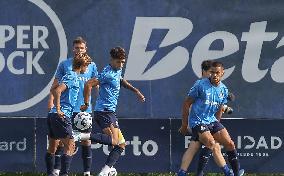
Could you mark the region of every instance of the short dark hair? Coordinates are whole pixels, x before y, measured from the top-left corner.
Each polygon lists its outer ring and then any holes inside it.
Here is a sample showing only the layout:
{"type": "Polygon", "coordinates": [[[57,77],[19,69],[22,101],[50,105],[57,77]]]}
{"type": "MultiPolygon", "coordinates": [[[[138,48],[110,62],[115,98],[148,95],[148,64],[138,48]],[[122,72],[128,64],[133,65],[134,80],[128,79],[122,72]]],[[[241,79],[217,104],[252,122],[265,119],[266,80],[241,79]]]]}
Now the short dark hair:
{"type": "Polygon", "coordinates": [[[87,43],[83,38],[79,36],[80,37],[75,38],[73,41],[73,47],[75,44],[79,44],[84,43],[86,46],[87,44],[87,43]]]}
{"type": "Polygon", "coordinates": [[[201,67],[202,71],[207,71],[211,68],[213,61],[209,60],[206,60],[202,62],[201,67]]]}
{"type": "Polygon", "coordinates": [[[115,47],[110,50],[110,54],[111,58],[116,59],[117,59],[121,60],[126,59],[126,53],[124,49],[125,48],[123,48],[119,46],[115,47]]]}
{"type": "Polygon", "coordinates": [[[73,69],[77,69],[81,67],[83,65],[91,63],[88,61],[91,60],[90,56],[86,53],[77,53],[74,58],[73,61],[73,69]]]}
{"type": "Polygon", "coordinates": [[[223,63],[221,62],[215,61],[212,63],[212,67],[220,67],[224,69],[223,63]]]}

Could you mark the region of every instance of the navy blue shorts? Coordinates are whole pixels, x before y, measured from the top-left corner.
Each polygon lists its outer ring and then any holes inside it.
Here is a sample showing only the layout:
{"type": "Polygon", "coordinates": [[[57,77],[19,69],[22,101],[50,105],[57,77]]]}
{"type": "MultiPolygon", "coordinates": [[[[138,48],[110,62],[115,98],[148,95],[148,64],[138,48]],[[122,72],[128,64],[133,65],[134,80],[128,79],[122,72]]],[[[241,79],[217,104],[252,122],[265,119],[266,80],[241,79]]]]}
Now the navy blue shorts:
{"type": "Polygon", "coordinates": [[[94,119],[96,122],[100,127],[100,128],[104,129],[105,128],[110,127],[111,123],[115,128],[119,128],[118,120],[116,116],[115,112],[107,111],[94,111],[94,119]]]}
{"type": "Polygon", "coordinates": [[[214,121],[216,122],[213,122],[209,124],[202,124],[195,126],[192,130],[192,136],[191,140],[195,141],[199,141],[199,135],[197,134],[201,133],[202,134],[203,132],[210,131],[211,134],[213,135],[219,131],[225,128],[219,121],[214,121]]]}
{"type": "Polygon", "coordinates": [[[88,128],[90,129],[82,130],[78,129],[74,124],[74,120],[75,116],[80,112],[73,112],[72,119],[71,117],[72,121],[72,128],[83,133],[88,133],[92,132],[92,127],[88,128]]]}
{"type": "Polygon", "coordinates": [[[48,134],[50,138],[56,139],[65,138],[69,136],[71,139],[72,137],[72,125],[71,120],[70,118],[66,116],[63,118],[59,117],[57,113],[48,113],[47,123],[48,127],[48,134]]]}

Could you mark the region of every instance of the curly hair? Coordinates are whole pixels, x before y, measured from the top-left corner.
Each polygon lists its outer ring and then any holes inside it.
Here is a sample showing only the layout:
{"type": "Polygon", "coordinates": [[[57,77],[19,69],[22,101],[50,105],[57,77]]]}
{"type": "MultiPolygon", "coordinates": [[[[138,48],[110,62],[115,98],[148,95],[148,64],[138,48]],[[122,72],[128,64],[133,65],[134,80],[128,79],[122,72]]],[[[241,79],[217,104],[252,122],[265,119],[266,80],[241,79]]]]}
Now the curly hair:
{"type": "Polygon", "coordinates": [[[91,57],[86,53],[76,53],[73,60],[73,69],[77,69],[81,67],[83,65],[90,64],[91,60],[91,57]]]}
{"type": "Polygon", "coordinates": [[[119,46],[112,48],[110,51],[111,58],[116,59],[117,59],[121,60],[126,59],[126,53],[124,49],[125,48],[123,48],[119,46]]]}

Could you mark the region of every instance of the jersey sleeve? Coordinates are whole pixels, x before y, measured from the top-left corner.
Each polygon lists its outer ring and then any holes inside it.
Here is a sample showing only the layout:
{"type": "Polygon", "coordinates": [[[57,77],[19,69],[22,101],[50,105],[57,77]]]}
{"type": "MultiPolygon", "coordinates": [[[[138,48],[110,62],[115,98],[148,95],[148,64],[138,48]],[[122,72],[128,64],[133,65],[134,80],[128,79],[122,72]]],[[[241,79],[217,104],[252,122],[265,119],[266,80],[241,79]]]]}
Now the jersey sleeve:
{"type": "Polygon", "coordinates": [[[68,73],[66,74],[62,77],[62,78],[59,83],[62,84],[62,83],[66,85],[68,89],[69,88],[72,87],[74,83],[75,78],[74,75],[70,74],[72,73],[68,73]]]}
{"type": "Polygon", "coordinates": [[[224,88],[224,93],[223,97],[224,97],[222,102],[223,106],[225,104],[227,104],[228,100],[228,96],[229,92],[227,87],[225,85],[224,88]]]}
{"type": "Polygon", "coordinates": [[[196,99],[200,96],[199,89],[200,85],[199,87],[200,83],[200,80],[197,80],[193,86],[188,92],[187,94],[188,96],[193,98],[196,99]]]}
{"type": "Polygon", "coordinates": [[[98,73],[96,64],[94,62],[90,63],[93,65],[91,65],[92,67],[91,78],[95,78],[93,77],[97,78],[98,77],[98,73]]]}
{"type": "Polygon", "coordinates": [[[66,74],[64,70],[64,67],[63,62],[61,62],[58,67],[56,71],[55,78],[58,78],[56,79],[61,80],[64,75],[66,74]]]}

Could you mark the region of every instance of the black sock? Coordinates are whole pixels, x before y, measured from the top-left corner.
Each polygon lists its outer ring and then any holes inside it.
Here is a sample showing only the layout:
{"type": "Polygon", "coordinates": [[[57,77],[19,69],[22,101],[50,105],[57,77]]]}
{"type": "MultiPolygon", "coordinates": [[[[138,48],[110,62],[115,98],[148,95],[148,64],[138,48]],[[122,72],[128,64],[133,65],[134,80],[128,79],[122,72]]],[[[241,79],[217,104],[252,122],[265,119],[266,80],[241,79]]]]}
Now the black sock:
{"type": "Polygon", "coordinates": [[[55,155],[54,154],[46,153],[45,158],[47,172],[47,176],[48,175],[52,174],[54,167],[54,161],[55,155]]]}
{"type": "Polygon", "coordinates": [[[209,148],[205,147],[203,148],[202,148],[200,153],[199,158],[197,170],[197,176],[203,175],[203,171],[206,165],[207,164],[212,153],[212,152],[209,148]]]}
{"type": "Polygon", "coordinates": [[[69,173],[69,171],[72,159],[72,156],[71,156],[64,154],[61,156],[61,166],[60,175],[67,174],[69,173]]]}
{"type": "Polygon", "coordinates": [[[90,138],[91,141],[94,142],[102,144],[111,145],[112,145],[112,140],[111,136],[107,135],[108,134],[96,133],[91,133],[90,138]]]}
{"type": "Polygon", "coordinates": [[[61,168],[61,157],[64,151],[64,147],[58,146],[58,147],[55,154],[55,158],[54,169],[56,169],[60,170],[61,168]]]}
{"type": "Polygon", "coordinates": [[[228,151],[226,152],[228,156],[228,160],[231,166],[234,173],[234,175],[238,176],[239,174],[239,163],[237,155],[237,151],[235,150],[231,151],[228,151]]]}
{"type": "Polygon", "coordinates": [[[84,172],[86,172],[91,171],[92,157],[92,155],[91,146],[82,146],[82,156],[83,162],[84,172]]]}
{"type": "Polygon", "coordinates": [[[121,154],[124,150],[124,149],[118,146],[118,145],[116,146],[115,146],[109,154],[109,155],[105,164],[109,166],[110,167],[114,166],[114,165],[118,160],[121,155],[121,154]]]}

